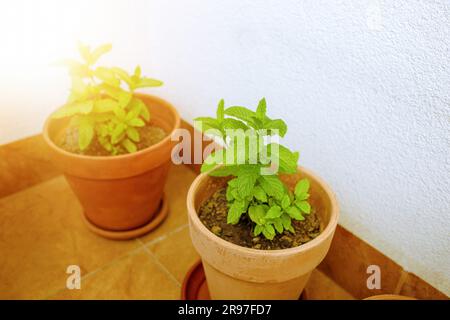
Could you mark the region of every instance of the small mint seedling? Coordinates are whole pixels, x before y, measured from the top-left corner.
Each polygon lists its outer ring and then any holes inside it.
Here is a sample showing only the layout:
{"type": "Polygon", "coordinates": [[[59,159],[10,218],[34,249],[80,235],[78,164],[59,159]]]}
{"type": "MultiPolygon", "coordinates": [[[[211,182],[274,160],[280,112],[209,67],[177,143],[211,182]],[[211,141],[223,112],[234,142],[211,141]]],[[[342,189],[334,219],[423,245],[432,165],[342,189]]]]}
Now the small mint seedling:
{"type": "Polygon", "coordinates": [[[253,111],[241,106],[233,106],[226,109],[222,99],[218,105],[216,118],[202,117],[195,119],[197,124],[201,124],[200,129],[207,134],[213,134],[222,138],[226,144],[225,148],[215,151],[207,158],[202,166],[201,171],[217,177],[234,176],[228,182],[226,193],[228,205],[227,224],[238,224],[243,214],[247,214],[254,225],[253,231],[254,237],[263,234],[265,238],[272,240],[277,233],[281,234],[286,230],[295,233],[291,220],[305,220],[303,215],[311,213],[311,207],[308,201],[310,185],[308,179],[302,179],[297,183],[293,192],[288,189],[279,178],[278,174],[293,174],[297,173],[298,152],[292,152],[288,148],[277,143],[265,143],[265,138],[277,134],[282,137],[287,133],[287,127],[284,121],[280,119],[271,119],[266,114],[266,101],[263,97],[259,103],[257,109],[253,111]],[[272,168],[275,163],[279,173],[263,174],[264,170],[272,168]],[[250,150],[256,150],[256,155],[252,156],[250,150]],[[239,137],[244,143],[239,143],[239,137]],[[240,134],[234,133],[240,130],[240,134]]]}
{"type": "Polygon", "coordinates": [[[109,43],[92,50],[87,45],[79,44],[79,52],[83,61],[66,60],[62,63],[69,68],[72,84],[67,103],[51,115],[53,119],[71,117],[69,126],[77,128],[78,134],[78,146],[81,151],[85,151],[96,137],[102,147],[113,156],[123,149],[130,153],[137,151],[136,143],[140,141],[140,136],[137,128],[145,126],[150,120],[150,113],[142,100],[134,96],[134,90],[140,88],[162,86],[161,81],[141,76],[141,68],[137,66],[132,75],[118,67],[95,66],[99,58],[113,48],[109,43]]]}

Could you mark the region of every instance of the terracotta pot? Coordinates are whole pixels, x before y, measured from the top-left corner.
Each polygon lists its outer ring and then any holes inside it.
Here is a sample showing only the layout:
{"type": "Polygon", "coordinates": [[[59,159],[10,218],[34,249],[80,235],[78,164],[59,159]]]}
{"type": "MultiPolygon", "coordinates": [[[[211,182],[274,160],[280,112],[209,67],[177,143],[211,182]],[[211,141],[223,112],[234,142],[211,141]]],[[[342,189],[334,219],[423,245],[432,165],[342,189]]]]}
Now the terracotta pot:
{"type": "Polygon", "coordinates": [[[102,229],[114,231],[121,231],[135,229],[148,223],[153,217],[160,207],[165,182],[171,162],[171,152],[174,142],[171,141],[170,134],[180,126],[180,118],[175,108],[169,103],[157,97],[143,94],[137,94],[149,108],[151,115],[151,123],[164,129],[169,135],[157,144],[131,154],[115,156],[89,156],[73,154],[58,147],[54,142],[55,138],[66,128],[69,119],[48,119],[45,124],[43,135],[46,142],[49,146],[54,163],[63,171],[67,180],[83,207],[86,218],[93,224],[102,229]]]}
{"type": "Polygon", "coordinates": [[[322,232],[318,237],[307,243],[298,247],[279,250],[261,250],[242,247],[224,240],[214,234],[205,227],[198,217],[197,210],[203,201],[213,194],[218,189],[225,186],[227,179],[211,177],[205,174],[199,175],[190,187],[187,200],[190,231],[193,245],[201,256],[209,289],[212,299],[298,299],[312,271],[323,260],[329,249],[337,224],[339,212],[338,206],[334,195],[328,186],[318,177],[308,170],[300,167],[297,174],[282,177],[283,182],[293,189],[297,181],[305,177],[309,179],[311,184],[311,203],[320,214],[322,232]]]}

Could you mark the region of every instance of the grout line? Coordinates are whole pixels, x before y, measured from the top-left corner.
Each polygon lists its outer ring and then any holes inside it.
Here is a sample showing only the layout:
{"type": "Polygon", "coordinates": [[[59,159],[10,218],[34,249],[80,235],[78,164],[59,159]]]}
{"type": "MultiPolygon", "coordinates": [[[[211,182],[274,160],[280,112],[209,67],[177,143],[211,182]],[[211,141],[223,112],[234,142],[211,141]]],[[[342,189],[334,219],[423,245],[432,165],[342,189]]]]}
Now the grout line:
{"type": "Polygon", "coordinates": [[[408,272],[403,269],[402,270],[400,276],[394,291],[394,294],[399,295],[402,289],[404,284],[406,281],[408,274],[408,272]]]}
{"type": "Polygon", "coordinates": [[[150,257],[164,273],[165,272],[174,283],[179,287],[181,287],[181,284],[175,277],[159,260],[154,253],[150,251],[148,247],[144,247],[144,251],[149,255],[149,259],[150,257]]]}
{"type": "MultiPolygon", "coordinates": [[[[188,223],[186,223],[146,243],[139,238],[133,240],[137,242],[138,246],[135,248],[125,252],[114,259],[95,269],[87,273],[80,278],[82,282],[97,273],[118,263],[122,259],[136,253],[137,252],[142,249],[150,255],[154,259],[158,266],[162,268],[164,272],[168,274],[171,279],[179,286],[181,286],[180,282],[167,270],[157,258],[147,247],[160,242],[166,239],[170,236],[182,230],[188,226],[188,223]]],[[[66,290],[65,286],[52,291],[43,298],[45,300],[51,299],[52,297],[65,290],[66,290]]]]}
{"type": "MultiPolygon", "coordinates": [[[[145,249],[143,246],[139,246],[135,248],[125,252],[117,257],[111,260],[99,267],[81,276],[80,280],[82,284],[84,280],[85,280],[102,271],[119,263],[120,261],[121,260],[126,258],[136,253],[140,250],[145,249]]],[[[42,299],[47,300],[48,300],[52,297],[65,290],[66,290],[66,287],[61,287],[61,288],[53,290],[50,294],[46,295],[47,296],[42,299]]],[[[139,239],[134,239],[137,240],[139,239]]]]}
{"type": "Polygon", "coordinates": [[[136,239],[137,240],[145,247],[158,243],[166,239],[175,233],[176,233],[182,230],[188,226],[190,224],[186,223],[162,235],[147,242],[143,242],[140,238],[136,239]]]}
{"type": "Polygon", "coordinates": [[[158,258],[149,248],[152,245],[160,242],[166,239],[172,235],[182,231],[189,225],[187,223],[176,228],[162,236],[153,240],[148,243],[145,244],[139,239],[140,242],[144,244],[144,249],[149,255],[156,264],[168,275],[170,279],[176,283],[181,288],[181,284],[178,280],[165,266],[158,258]]]}

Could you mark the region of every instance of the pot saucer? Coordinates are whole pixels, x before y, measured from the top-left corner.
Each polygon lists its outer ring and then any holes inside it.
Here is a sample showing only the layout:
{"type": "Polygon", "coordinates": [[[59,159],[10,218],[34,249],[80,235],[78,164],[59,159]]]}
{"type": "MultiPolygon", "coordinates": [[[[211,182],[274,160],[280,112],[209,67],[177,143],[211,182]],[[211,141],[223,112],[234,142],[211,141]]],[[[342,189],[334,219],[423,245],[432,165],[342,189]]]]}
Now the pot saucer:
{"type": "Polygon", "coordinates": [[[84,222],[91,231],[103,237],[114,240],[127,240],[136,238],[148,233],[158,227],[161,223],[168,216],[169,208],[167,198],[164,193],[161,203],[159,211],[155,215],[148,223],[138,228],[124,231],[114,231],[102,229],[95,225],[86,218],[85,214],[82,214],[82,218],[84,222]]]}
{"type": "MultiPolygon", "coordinates": [[[[200,260],[195,263],[187,273],[183,281],[181,292],[181,300],[211,300],[202,263],[200,260]]],[[[305,289],[300,296],[299,300],[307,300],[306,295],[305,289]]]]}

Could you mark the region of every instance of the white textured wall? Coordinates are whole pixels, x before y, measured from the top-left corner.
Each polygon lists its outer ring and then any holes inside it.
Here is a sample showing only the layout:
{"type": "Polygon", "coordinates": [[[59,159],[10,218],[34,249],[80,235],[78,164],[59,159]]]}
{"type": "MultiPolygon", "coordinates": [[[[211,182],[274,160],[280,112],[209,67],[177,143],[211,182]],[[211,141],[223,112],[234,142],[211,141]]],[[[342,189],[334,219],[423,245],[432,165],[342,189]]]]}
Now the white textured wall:
{"type": "MultiPolygon", "coordinates": [[[[260,97],[267,97],[270,115],[286,119],[289,127],[286,143],[301,153],[301,163],[317,172],[329,182],[337,193],[342,209],[341,224],[407,268],[450,295],[450,4],[449,0],[323,1],[255,1],[234,0],[218,1],[155,0],[151,1],[108,2],[100,23],[95,28],[95,16],[103,5],[94,5],[94,12],[81,23],[76,19],[63,20],[61,28],[66,28],[70,37],[59,38],[58,50],[41,49],[52,54],[70,51],[75,36],[92,41],[113,40],[115,48],[110,61],[131,66],[138,60],[149,73],[166,81],[166,87],[155,91],[175,103],[184,117],[190,120],[199,115],[212,115],[218,100],[223,97],[227,103],[255,106],[260,97]]],[[[5,74],[0,74],[0,90],[8,88],[6,93],[0,91],[0,143],[39,131],[46,114],[60,102],[67,84],[63,73],[52,72],[47,74],[33,89],[33,82],[21,87],[7,83],[5,74]],[[22,115],[24,110],[33,110],[32,114],[22,115]]]]}

